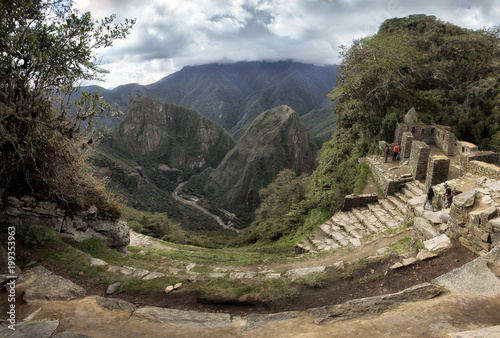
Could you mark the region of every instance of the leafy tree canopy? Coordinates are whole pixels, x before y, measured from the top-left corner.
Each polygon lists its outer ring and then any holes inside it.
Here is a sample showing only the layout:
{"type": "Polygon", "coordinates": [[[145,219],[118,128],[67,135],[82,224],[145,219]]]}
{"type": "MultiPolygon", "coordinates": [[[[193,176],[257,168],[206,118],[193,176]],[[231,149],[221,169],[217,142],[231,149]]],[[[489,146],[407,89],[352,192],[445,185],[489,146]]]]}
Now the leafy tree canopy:
{"type": "MultiPolygon", "coordinates": [[[[72,0],[12,0],[0,2],[0,181],[10,194],[23,194],[28,193],[51,197],[67,204],[85,207],[85,187],[90,188],[91,182],[84,175],[81,163],[75,154],[74,143],[87,130],[80,128],[82,123],[88,128],[92,127],[92,118],[108,112],[111,107],[104,103],[97,94],[85,93],[73,109],[72,119],[68,118],[69,98],[79,81],[101,78],[106,71],[99,66],[95,50],[111,46],[114,40],[125,38],[134,24],[133,20],[120,24],[113,24],[114,15],[98,21],[93,19],[90,13],[80,13],[74,8],[72,0]]],[[[99,195],[94,186],[90,190],[99,195]]]]}

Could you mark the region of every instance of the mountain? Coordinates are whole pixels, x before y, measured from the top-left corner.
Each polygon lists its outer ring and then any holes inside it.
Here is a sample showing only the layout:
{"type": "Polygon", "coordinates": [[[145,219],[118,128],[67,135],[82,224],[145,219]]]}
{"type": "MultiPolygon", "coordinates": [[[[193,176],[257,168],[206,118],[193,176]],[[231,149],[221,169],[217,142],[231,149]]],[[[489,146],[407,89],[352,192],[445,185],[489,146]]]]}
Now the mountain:
{"type": "MultiPolygon", "coordinates": [[[[319,136],[322,142],[332,134],[336,116],[332,112],[333,103],[325,96],[336,86],[337,66],[317,66],[293,62],[242,62],[231,64],[212,64],[186,67],[150,85],[126,84],[110,90],[94,86],[80,88],[83,90],[100,92],[104,99],[113,104],[117,104],[123,112],[133,96],[139,94],[161,101],[180,105],[193,109],[222,126],[236,138],[240,138],[257,115],[264,111],[280,105],[288,105],[301,117],[316,112],[322,116],[322,128],[315,130],[314,136],[319,136]]],[[[119,121],[115,118],[101,119],[101,124],[115,128],[119,121]]],[[[308,129],[313,129],[314,124],[306,124],[308,129]]],[[[313,118],[305,121],[314,121],[313,118]]]]}
{"type": "Polygon", "coordinates": [[[177,105],[163,103],[137,94],[131,101],[124,118],[118,127],[105,142],[97,146],[90,157],[91,164],[101,175],[108,178],[110,187],[126,199],[128,203],[140,209],[167,212],[170,218],[185,224],[205,223],[214,228],[220,228],[214,221],[180,205],[172,198],[171,193],[179,183],[188,179],[191,175],[202,172],[206,168],[219,166],[225,155],[236,145],[233,137],[219,125],[191,109],[177,105]]]}
{"type": "Polygon", "coordinates": [[[253,213],[260,203],[259,196],[259,189],[266,186],[275,179],[280,171],[286,168],[293,169],[297,175],[310,174],[316,166],[315,160],[318,147],[296,112],[289,107],[282,105],[262,113],[257,117],[236,145],[226,156],[216,169],[208,169],[199,175],[193,176],[184,187],[184,193],[195,195],[199,198],[199,202],[214,213],[219,213],[221,216],[235,214],[232,218],[239,226],[247,226],[253,218],[253,213]]]}

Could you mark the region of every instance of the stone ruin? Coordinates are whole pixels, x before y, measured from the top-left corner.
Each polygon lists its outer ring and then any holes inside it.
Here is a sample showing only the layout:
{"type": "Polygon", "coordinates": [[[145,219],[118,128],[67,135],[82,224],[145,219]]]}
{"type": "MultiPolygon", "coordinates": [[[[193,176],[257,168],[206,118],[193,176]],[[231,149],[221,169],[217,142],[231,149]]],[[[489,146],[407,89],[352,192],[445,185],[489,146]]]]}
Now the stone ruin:
{"type": "MultiPolygon", "coordinates": [[[[490,151],[480,151],[476,145],[466,142],[457,140],[450,127],[434,125],[424,125],[418,118],[418,114],[413,107],[405,117],[404,122],[396,127],[394,143],[401,143],[401,163],[407,163],[413,179],[424,183],[426,189],[433,187],[435,194],[435,201],[434,206],[443,207],[443,199],[444,188],[440,183],[447,182],[457,182],[454,179],[450,180],[450,158],[459,169],[460,180],[464,177],[478,177],[475,181],[472,190],[465,191],[455,196],[451,207],[444,212],[432,215],[422,210],[422,199],[418,198],[407,203],[413,211],[409,213],[409,217],[414,217],[414,242],[429,239],[443,233],[458,240],[462,245],[479,254],[484,254],[500,243],[500,168],[497,164],[498,160],[498,153],[490,151]],[[430,146],[438,147],[444,153],[440,155],[430,155],[430,146]]],[[[386,142],[381,142],[380,147],[383,151],[386,142]]],[[[392,193],[391,189],[385,189],[386,194],[392,193]]],[[[382,186],[391,186],[383,182],[382,186]]],[[[375,175],[378,180],[381,175],[375,175]]]]}

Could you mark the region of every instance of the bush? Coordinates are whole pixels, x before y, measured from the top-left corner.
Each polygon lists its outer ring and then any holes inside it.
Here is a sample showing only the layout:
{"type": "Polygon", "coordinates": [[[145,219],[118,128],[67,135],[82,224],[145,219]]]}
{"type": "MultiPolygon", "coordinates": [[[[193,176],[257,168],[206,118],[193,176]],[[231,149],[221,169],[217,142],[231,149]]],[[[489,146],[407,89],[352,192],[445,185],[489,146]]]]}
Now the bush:
{"type": "Polygon", "coordinates": [[[59,235],[55,230],[45,226],[41,227],[33,226],[18,226],[16,229],[16,239],[23,245],[28,248],[38,248],[43,246],[49,242],[61,242],[59,235]]]}

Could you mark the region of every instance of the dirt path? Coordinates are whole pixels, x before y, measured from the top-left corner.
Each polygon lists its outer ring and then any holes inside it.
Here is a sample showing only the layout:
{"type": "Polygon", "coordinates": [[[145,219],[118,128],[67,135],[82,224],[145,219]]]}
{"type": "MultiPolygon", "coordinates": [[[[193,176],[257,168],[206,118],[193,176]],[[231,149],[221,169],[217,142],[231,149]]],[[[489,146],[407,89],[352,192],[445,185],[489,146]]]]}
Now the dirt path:
{"type": "Polygon", "coordinates": [[[183,199],[182,197],[178,196],[178,193],[187,182],[181,182],[176,188],[172,194],[173,198],[179,202],[184,204],[190,206],[194,207],[206,214],[214,218],[220,226],[228,230],[234,231],[237,232],[241,232],[241,230],[235,228],[230,225],[226,225],[220,217],[212,213],[206,209],[199,205],[194,201],[183,199]]]}

